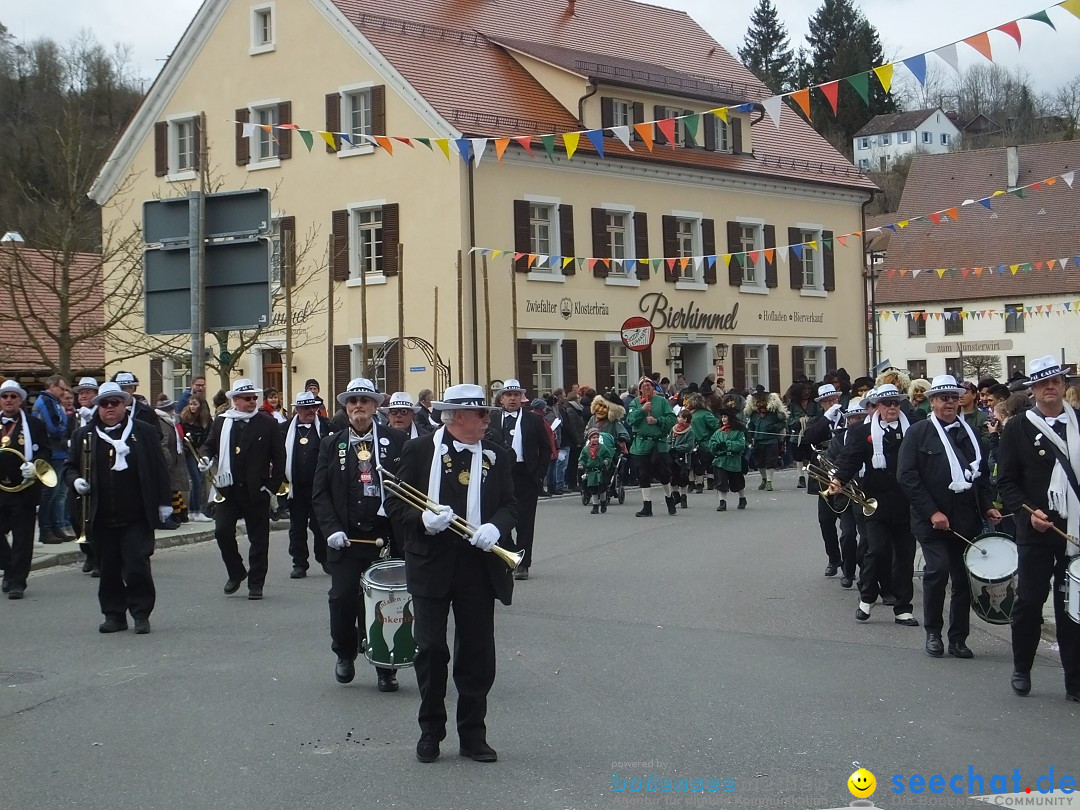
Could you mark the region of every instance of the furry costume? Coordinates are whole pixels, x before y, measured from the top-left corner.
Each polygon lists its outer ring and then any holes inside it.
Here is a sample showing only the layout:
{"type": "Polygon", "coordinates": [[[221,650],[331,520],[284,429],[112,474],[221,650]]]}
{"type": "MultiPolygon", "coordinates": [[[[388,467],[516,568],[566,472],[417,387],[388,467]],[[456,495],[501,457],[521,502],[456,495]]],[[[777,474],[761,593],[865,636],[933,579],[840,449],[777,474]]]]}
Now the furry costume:
{"type": "Polygon", "coordinates": [[[907,395],[910,393],[911,385],[911,378],[907,371],[890,367],[878,375],[875,381],[875,388],[876,388],[888,383],[894,384],[902,394],[907,395]]]}

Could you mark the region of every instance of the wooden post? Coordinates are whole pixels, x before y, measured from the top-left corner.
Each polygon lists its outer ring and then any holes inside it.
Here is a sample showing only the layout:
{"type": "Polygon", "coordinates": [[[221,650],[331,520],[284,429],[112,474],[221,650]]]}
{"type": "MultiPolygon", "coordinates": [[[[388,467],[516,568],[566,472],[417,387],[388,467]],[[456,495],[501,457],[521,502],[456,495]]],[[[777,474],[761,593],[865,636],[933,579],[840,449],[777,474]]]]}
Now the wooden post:
{"type": "Polygon", "coordinates": [[[484,380],[481,384],[486,388],[489,384],[492,378],[491,353],[491,323],[488,268],[488,260],[486,254],[482,258],[482,267],[485,320],[485,357],[486,375],[484,380]]]}
{"type": "Polygon", "coordinates": [[[285,298],[285,360],[283,372],[283,390],[281,394],[281,401],[289,404],[296,399],[292,387],[293,342],[292,319],[292,300],[291,269],[288,265],[290,246],[284,243],[284,231],[279,242],[280,257],[279,266],[282,272],[282,282],[285,298]],[[287,398],[292,396],[292,400],[287,398]]]}
{"type": "MultiPolygon", "coordinates": [[[[511,369],[516,361],[517,344],[518,336],[518,317],[517,294],[517,272],[511,261],[511,288],[512,326],[512,344],[515,361],[512,360],[511,369]]],[[[527,380],[525,384],[529,384],[527,380]]]]}
{"type": "Polygon", "coordinates": [[[372,375],[367,372],[367,353],[368,349],[367,340],[368,335],[366,297],[366,271],[361,261],[360,272],[361,310],[361,353],[360,374],[370,380],[372,375]]]}
{"type": "Polygon", "coordinates": [[[437,286],[434,289],[434,321],[432,347],[435,360],[432,367],[433,381],[432,389],[437,397],[442,397],[442,392],[438,390],[438,367],[439,359],[438,348],[439,326],[438,322],[439,318],[439,290],[437,286]]]}
{"type": "MultiPolygon", "coordinates": [[[[326,337],[327,359],[327,382],[329,397],[328,402],[333,402],[337,392],[334,377],[335,366],[334,361],[334,320],[335,308],[334,301],[335,285],[333,269],[334,242],[331,236],[328,254],[329,258],[327,278],[328,282],[327,297],[327,326],[326,337]]],[[[334,411],[331,406],[327,413],[334,411]]]]}
{"type": "Polygon", "coordinates": [[[401,377],[399,383],[404,390],[409,390],[405,383],[405,376],[406,372],[404,340],[404,287],[403,264],[403,244],[399,241],[398,246],[398,341],[397,349],[398,355],[398,365],[401,377]]]}
{"type": "Polygon", "coordinates": [[[461,249],[458,249],[457,256],[458,288],[457,293],[458,335],[458,377],[459,381],[464,379],[464,342],[463,293],[463,266],[461,249]]]}

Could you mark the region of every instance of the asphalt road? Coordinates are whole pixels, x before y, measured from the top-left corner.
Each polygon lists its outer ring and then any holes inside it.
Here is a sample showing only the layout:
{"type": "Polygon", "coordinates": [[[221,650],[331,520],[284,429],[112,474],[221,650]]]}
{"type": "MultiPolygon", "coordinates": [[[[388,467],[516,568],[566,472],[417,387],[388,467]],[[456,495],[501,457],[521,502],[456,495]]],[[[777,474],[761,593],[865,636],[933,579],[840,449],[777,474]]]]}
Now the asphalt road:
{"type": "Polygon", "coordinates": [[[890,609],[876,609],[866,625],[854,622],[857,594],[822,576],[825,560],[811,497],[794,490],[791,474],[781,474],[776,493],[751,492],[750,509],[717,514],[712,494],[692,496],[688,511],[636,520],[637,491],[605,516],[591,516],[576,498],[541,502],[532,579],[517,586],[513,607],[497,607],[498,676],[489,702],[489,739],[501,758],[491,766],[461,759],[452,729],[436,764],[415,761],[417,691],[412,671],[402,671],[398,694],[378,693],[373,668],[358,662],[358,678],[348,687],[334,682],[325,595],[330,580],[320,572],[290,581],[285,532],[275,532],[264,601],[221,595],[225,574],[213,543],[169,549],[153,557],[158,596],[151,635],[99,635],[95,583],[72,566],[34,574],[24,602],[0,601],[0,808],[268,808],[343,807],[446,808],[770,807],[827,808],[852,802],[845,783],[856,761],[877,775],[876,807],[985,807],[964,796],[893,794],[893,777],[954,775],[991,777],[1020,770],[1020,791],[1042,774],[1078,774],[1080,707],[1066,702],[1057,656],[1044,649],[1033,673],[1034,691],[1026,700],[1011,695],[1008,632],[973,619],[974,660],[930,659],[922,650],[924,631],[894,625],[890,609]],[[662,793],[663,780],[683,778],[690,792],[662,793]],[[643,793],[631,793],[632,778],[644,778],[643,793]]]}

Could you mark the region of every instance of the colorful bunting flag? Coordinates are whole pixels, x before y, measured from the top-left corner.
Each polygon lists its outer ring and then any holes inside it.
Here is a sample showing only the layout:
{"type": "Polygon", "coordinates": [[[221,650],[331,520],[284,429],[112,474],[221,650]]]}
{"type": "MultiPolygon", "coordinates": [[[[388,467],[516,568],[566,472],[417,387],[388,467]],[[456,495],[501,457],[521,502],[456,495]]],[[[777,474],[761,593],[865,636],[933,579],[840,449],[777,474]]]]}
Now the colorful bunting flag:
{"type": "Polygon", "coordinates": [[[926,59],[925,54],[919,54],[904,60],[903,63],[907,69],[911,72],[920,85],[925,85],[926,75],[926,59]]]}
{"type": "Polygon", "coordinates": [[[834,115],[837,113],[838,103],[838,99],[839,81],[833,81],[818,86],[819,90],[829,103],[834,115]]]}
{"type": "Polygon", "coordinates": [[[869,73],[865,72],[847,77],[847,81],[852,88],[857,92],[865,104],[869,105],[869,73]]]}
{"type": "Polygon", "coordinates": [[[967,44],[987,59],[988,61],[993,62],[991,44],[987,32],[983,32],[969,37],[962,41],[967,44]]]}
{"type": "Polygon", "coordinates": [[[874,68],[873,71],[877,77],[883,88],[886,93],[890,91],[894,69],[893,64],[886,64],[874,68]]]}

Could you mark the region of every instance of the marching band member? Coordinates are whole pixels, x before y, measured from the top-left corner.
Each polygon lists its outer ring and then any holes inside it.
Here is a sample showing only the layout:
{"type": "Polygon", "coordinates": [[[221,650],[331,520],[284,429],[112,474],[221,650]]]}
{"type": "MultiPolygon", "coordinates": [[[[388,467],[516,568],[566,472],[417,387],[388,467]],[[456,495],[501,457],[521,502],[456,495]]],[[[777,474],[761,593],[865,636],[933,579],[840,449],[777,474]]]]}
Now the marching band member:
{"type": "MultiPolygon", "coordinates": [[[[841,573],[840,586],[845,589],[851,588],[854,583],[856,567],[858,561],[857,542],[858,523],[856,515],[861,515],[861,507],[846,499],[846,505],[838,512],[833,503],[818,495],[818,522],[829,560],[825,576],[834,575],[838,569],[841,573]]],[[[852,435],[851,428],[863,424],[867,412],[860,399],[853,399],[843,413],[847,424],[834,432],[826,448],[825,457],[830,464],[835,464],[842,454],[852,435]]],[[[813,478],[808,484],[808,491],[818,494],[822,484],[817,478],[813,478]]],[[[857,474],[854,483],[861,483],[861,475],[857,474]]]]}
{"type": "MultiPolygon", "coordinates": [[[[833,577],[842,567],[841,586],[849,589],[853,582],[855,568],[854,549],[849,549],[852,553],[847,555],[849,533],[853,543],[855,530],[853,508],[845,509],[838,515],[825,498],[819,496],[822,483],[812,475],[806,486],[808,494],[815,496],[819,529],[824,543],[828,559],[824,577],[833,577]],[[836,526],[838,518],[840,522],[840,535],[836,526]]],[[[840,404],[841,393],[834,385],[827,383],[818,387],[814,402],[817,408],[817,415],[812,417],[803,433],[803,443],[812,449],[816,445],[828,445],[827,456],[830,461],[835,462],[844,443],[834,444],[836,439],[847,435],[847,428],[851,421],[840,404]]],[[[867,412],[854,400],[858,415],[863,418],[867,412]]]]}
{"type": "Polygon", "coordinates": [[[131,396],[130,409],[135,419],[145,422],[161,432],[156,415],[141,395],[135,395],[139,382],[135,374],[127,371],[119,371],[114,374],[112,381],[118,384],[122,390],[131,396]]]}
{"type": "Polygon", "coordinates": [[[666,398],[658,393],[652,380],[645,376],[638,383],[638,396],[630,404],[628,420],[634,434],[630,450],[631,460],[636,470],[643,503],[642,509],[637,513],[636,517],[652,517],[651,485],[653,480],[661,482],[669,515],[675,515],[679,496],[673,496],[670,484],[670,432],[676,422],[676,416],[666,398]]]}
{"type": "MultiPolygon", "coordinates": [[[[98,391],[99,385],[96,379],[92,377],[82,377],[74,388],[76,410],[69,422],[69,444],[71,435],[80,427],[85,427],[90,421],[94,414],[92,402],[98,391]]],[[[97,558],[92,543],[88,542],[80,545],[85,557],[82,568],[82,573],[90,573],[93,578],[97,578],[101,575],[97,565],[97,558]]],[[[69,497],[68,502],[69,512],[73,525],[82,518],[77,510],[77,498],[69,497]]]]}
{"type": "Polygon", "coordinates": [[[792,455],[799,473],[797,488],[805,488],[808,484],[806,473],[807,464],[815,459],[813,446],[806,438],[807,427],[822,413],[823,409],[812,396],[812,383],[803,381],[794,383],[789,390],[787,405],[789,414],[788,419],[788,432],[792,446],[792,455]]]}
{"type": "MultiPolygon", "coordinates": [[[[331,587],[328,595],[332,649],[337,656],[335,676],[338,683],[350,683],[355,677],[355,661],[367,629],[364,600],[360,597],[361,575],[379,556],[381,547],[375,543],[381,539],[397,557],[398,550],[384,506],[385,494],[378,468],[383,467],[393,473],[407,437],[402,432],[376,423],[373,416],[386,397],[377,392],[369,379],[355,378],[337,398],[348,414],[348,427],[329,436],[320,445],[314,477],[312,505],[327,543],[327,563],[331,577],[331,587]]],[[[377,667],[378,690],[384,692],[398,691],[395,669],[377,667]]]]}
{"type": "Polygon", "coordinates": [[[268,561],[270,496],[278,491],[284,478],[285,446],[277,422],[267,412],[258,410],[259,390],[250,379],[239,379],[227,395],[233,406],[215,419],[205,447],[209,455],[203,457],[199,468],[208,471],[216,458],[217,468],[214,484],[225,500],[217,505],[215,512],[215,535],[229,577],[223,589],[226,596],[235,593],[244,580],[248,579],[248,600],[262,600],[268,561]],[[236,523],[243,518],[249,542],[249,568],[245,569],[236,538],[236,523]]]}
{"type": "Polygon", "coordinates": [[[893,609],[896,624],[914,627],[920,623],[912,614],[913,580],[915,541],[911,533],[909,504],[895,477],[900,446],[910,423],[900,410],[901,394],[893,384],[886,384],[876,389],[869,399],[878,406],[870,422],[850,429],[852,435],[837,462],[837,471],[829,487],[829,494],[836,495],[865,467],[862,489],[866,496],[878,500],[877,510],[867,517],[867,550],[862,562],[859,583],[860,601],[856,613],[856,620],[863,622],[869,620],[871,607],[879,595],[879,569],[888,561],[887,548],[892,550],[892,584],[895,601],[893,609]]]}
{"type": "Polygon", "coordinates": [[[951,375],[936,376],[927,392],[932,410],[927,418],[910,426],[900,449],[897,478],[910,503],[912,530],[924,553],[923,604],[926,651],[931,657],[943,657],[945,649],[941,636],[946,585],[951,579],[948,639],[948,654],[964,660],[974,655],[966,645],[970,621],[970,585],[963,555],[968,546],[960,536],[974,539],[981,531],[984,517],[996,525],[1000,520],[1000,513],[992,505],[989,490],[989,476],[984,447],[967,422],[956,414],[962,390],[951,375]]]}
{"type": "Polygon", "coordinates": [[[551,442],[543,417],[522,406],[526,392],[517,379],[507,379],[495,399],[496,406],[501,404],[502,412],[496,425],[493,417],[487,438],[500,443],[510,451],[516,460],[512,467],[513,484],[517,503],[516,546],[526,554],[514,574],[514,579],[527,580],[532,562],[536,506],[552,455],[551,442]]]}
{"type": "Polygon", "coordinates": [[[289,553],[293,564],[290,579],[306,578],[309,562],[307,538],[309,526],[313,537],[312,548],[315,560],[328,574],[326,540],[312,506],[314,479],[322,438],[330,433],[328,420],[323,416],[324,404],[317,396],[306,390],[298,395],[294,404],[294,414],[291,420],[281,427],[285,444],[285,479],[289,484],[289,553]]]}
{"type": "Polygon", "coordinates": [[[487,407],[481,386],[464,384],[447,388],[443,400],[434,403],[444,424],[433,434],[406,443],[397,473],[404,482],[425,492],[430,500],[441,505],[438,513],[420,512],[398,497],[387,498],[386,507],[396,527],[403,531],[408,590],[413,599],[417,648],[415,666],[421,701],[418,718],[421,731],[415,754],[422,763],[438,759],[440,742],[444,739],[447,715],[444,703],[450,655],[446,640],[448,613],[452,607],[455,619],[454,678],[458,693],[457,726],[461,755],[484,763],[497,761],[496,751],[486,741],[487,696],[495,678],[494,599],[510,605],[514,582],[506,565],[489,552],[501,538],[508,539],[516,518],[514,480],[505,470],[521,464],[497,442],[484,439],[493,412],[498,416],[500,409],[487,407]],[[457,515],[477,530],[468,541],[447,528],[457,515]]]}
{"type": "Polygon", "coordinates": [[[14,452],[0,452],[0,485],[11,488],[34,480],[30,485],[17,492],[0,491],[0,569],[3,569],[2,590],[12,600],[23,599],[32,560],[36,512],[44,486],[36,480],[33,463],[35,458],[49,459],[50,447],[48,431],[44,423],[35,416],[28,415],[22,407],[26,399],[26,391],[14,380],[5,380],[0,386],[0,447],[16,450],[26,458],[22,462],[14,452]],[[11,532],[10,548],[6,537],[11,532]]]}
{"type": "Polygon", "coordinates": [[[72,437],[71,452],[63,472],[65,482],[80,496],[89,496],[90,537],[96,548],[100,569],[98,599],[105,621],[98,627],[101,634],[127,630],[127,613],[132,615],[136,635],[150,633],[149,617],[155,605],[156,593],[151,570],[150,558],[154,550],[154,526],[172,513],[169,477],[157,430],[132,416],[127,410],[133,398],[116,383],[103,383],[93,401],[97,412],[88,425],[78,429],[72,437]],[[88,445],[90,453],[90,477],[86,479],[83,467],[83,448],[88,445]]]}
{"type": "Polygon", "coordinates": [[[404,433],[410,438],[417,438],[433,431],[428,420],[420,418],[419,413],[422,409],[421,405],[414,403],[408,392],[395,392],[390,397],[386,405],[379,408],[379,412],[386,416],[389,425],[404,433]]]}
{"type": "Polygon", "coordinates": [[[1056,631],[1065,680],[1066,700],[1080,702],[1080,625],[1067,616],[1064,595],[1067,565],[1077,548],[1051,529],[1058,529],[1077,539],[1080,532],[1080,411],[1064,403],[1065,371],[1052,355],[1031,360],[1028,377],[1035,405],[1007,422],[999,446],[999,493],[1007,511],[1016,513],[1018,564],[1018,585],[1011,619],[1014,668],[1010,685],[1017,695],[1027,695],[1031,688],[1030,671],[1039,645],[1042,610],[1052,580],[1056,631]],[[1030,515],[1024,507],[1035,510],[1030,515]]]}

